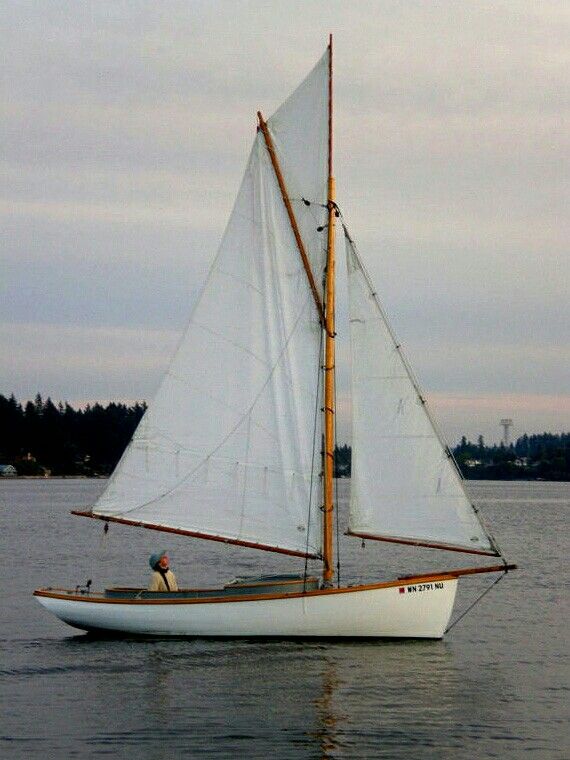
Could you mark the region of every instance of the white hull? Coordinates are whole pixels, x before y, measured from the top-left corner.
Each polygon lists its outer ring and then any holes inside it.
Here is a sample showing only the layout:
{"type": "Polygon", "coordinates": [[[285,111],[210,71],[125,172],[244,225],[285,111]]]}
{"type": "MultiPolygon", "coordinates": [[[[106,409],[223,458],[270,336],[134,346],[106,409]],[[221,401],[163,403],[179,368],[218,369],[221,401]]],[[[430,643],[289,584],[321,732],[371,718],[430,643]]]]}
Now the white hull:
{"type": "Polygon", "coordinates": [[[93,599],[68,592],[41,590],[35,592],[39,602],[60,619],[72,626],[83,630],[140,636],[243,637],[374,637],[442,638],[450,618],[457,588],[457,578],[447,578],[434,581],[405,581],[378,587],[370,586],[250,599],[172,600],[149,601],[143,600],[120,600],[106,601],[104,596],[93,595],[93,599]]]}

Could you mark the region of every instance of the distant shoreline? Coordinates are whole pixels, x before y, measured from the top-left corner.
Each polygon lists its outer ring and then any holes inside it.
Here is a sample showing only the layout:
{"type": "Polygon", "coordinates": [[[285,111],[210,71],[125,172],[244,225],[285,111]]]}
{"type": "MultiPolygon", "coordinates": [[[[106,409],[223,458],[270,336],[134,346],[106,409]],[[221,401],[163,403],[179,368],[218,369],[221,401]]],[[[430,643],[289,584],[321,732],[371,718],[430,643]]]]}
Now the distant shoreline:
{"type": "MultiPolygon", "coordinates": [[[[12,395],[7,397],[0,394],[0,477],[72,477],[91,478],[110,477],[133,437],[147,407],[144,401],[129,405],[111,402],[104,406],[98,402],[76,410],[68,404],[55,404],[49,397],[44,400],[39,393],[34,400],[21,403],[12,395]]],[[[486,445],[481,434],[474,443],[463,436],[459,444],[446,450],[447,455],[454,459],[465,480],[529,481],[570,481],[570,431],[559,433],[523,434],[514,442],[486,445]]],[[[352,461],[352,445],[336,443],[334,460],[335,476],[350,477],[352,461]]]]}
{"type": "MultiPolygon", "coordinates": [[[[110,475],[81,475],[70,474],[66,475],[21,475],[0,477],[0,483],[3,482],[36,480],[40,481],[55,480],[105,480],[109,479],[110,475]]],[[[463,478],[464,482],[478,482],[482,483],[505,482],[515,483],[520,482],[527,483],[531,482],[544,483],[569,483],[570,479],[550,479],[537,477],[535,478],[526,478],[522,477],[516,478],[487,478],[476,477],[472,478],[463,478]]],[[[342,476],[334,479],[337,480],[345,480],[350,481],[351,477],[342,476]]]]}
{"type": "Polygon", "coordinates": [[[14,475],[0,477],[0,482],[6,481],[25,480],[69,480],[67,479],[95,480],[108,479],[110,475],[81,475],[71,474],[65,475],[59,474],[61,475],[20,475],[12,476],[14,475]]]}

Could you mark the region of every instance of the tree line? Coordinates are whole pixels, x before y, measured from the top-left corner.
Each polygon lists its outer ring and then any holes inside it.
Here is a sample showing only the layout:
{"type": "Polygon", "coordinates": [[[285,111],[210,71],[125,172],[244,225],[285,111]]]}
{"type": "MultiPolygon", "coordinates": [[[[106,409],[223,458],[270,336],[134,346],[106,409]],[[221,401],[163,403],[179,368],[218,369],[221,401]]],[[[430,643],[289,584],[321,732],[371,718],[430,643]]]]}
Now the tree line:
{"type": "Polygon", "coordinates": [[[565,481],[570,480],[570,433],[553,434],[547,433],[529,435],[525,433],[507,446],[503,443],[486,446],[483,437],[479,436],[477,442],[473,443],[464,436],[453,451],[455,457],[465,477],[475,479],[536,479],[565,481]]]}
{"type": "Polygon", "coordinates": [[[0,394],[0,464],[12,464],[19,475],[78,475],[89,476],[108,475],[114,468],[131,438],[146,408],[146,404],[140,402],[130,406],[119,403],[110,403],[105,406],[97,403],[76,410],[69,403],[55,405],[49,397],[45,400],[38,394],[34,400],[21,405],[13,395],[8,398],[0,394]]]}
{"type": "MultiPolygon", "coordinates": [[[[503,442],[499,444],[486,445],[481,434],[474,444],[463,436],[459,444],[452,449],[453,456],[464,477],[470,479],[502,480],[509,479],[570,481],[570,433],[555,434],[547,433],[529,435],[525,433],[514,442],[506,446],[503,442]]],[[[336,469],[339,476],[351,476],[351,450],[348,445],[337,447],[336,456],[336,469]]]]}
{"type": "MultiPolygon", "coordinates": [[[[111,402],[105,406],[97,403],[76,410],[68,403],[54,404],[50,398],[44,399],[38,394],[34,400],[22,404],[12,395],[8,398],[0,394],[0,465],[13,465],[19,475],[34,475],[103,476],[111,473],[131,438],[146,408],[145,402],[129,405],[111,402]]],[[[464,476],[475,479],[525,479],[570,480],[570,433],[555,434],[544,433],[536,435],[523,435],[509,445],[499,444],[486,445],[481,435],[474,444],[464,436],[452,452],[464,476]]],[[[335,469],[337,477],[349,477],[351,472],[351,447],[343,443],[335,449],[335,469]]]]}

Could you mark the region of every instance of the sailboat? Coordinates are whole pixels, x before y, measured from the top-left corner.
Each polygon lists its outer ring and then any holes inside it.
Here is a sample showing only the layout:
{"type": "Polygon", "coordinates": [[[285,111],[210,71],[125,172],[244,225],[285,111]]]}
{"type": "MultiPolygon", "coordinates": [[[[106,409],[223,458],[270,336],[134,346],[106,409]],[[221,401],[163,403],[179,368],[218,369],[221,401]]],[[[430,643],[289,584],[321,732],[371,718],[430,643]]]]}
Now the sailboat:
{"type": "Polygon", "coordinates": [[[451,617],[459,576],[511,569],[465,492],[458,468],[427,410],[425,399],[392,331],[336,201],[333,168],[332,36],[324,54],[301,84],[268,120],[259,111],[257,131],[239,192],[218,251],[168,371],[101,497],[90,510],[73,512],[86,517],[320,561],[323,573],[239,578],[221,588],[160,592],[118,587],[103,590],[42,588],[33,592],[40,603],[67,624],[89,632],[159,636],[388,637],[442,638],[451,617]],[[337,234],[344,237],[348,271],[350,337],[352,357],[352,474],[348,536],[500,558],[501,563],[401,577],[366,585],[341,585],[335,572],[333,545],[335,421],[335,252],[337,234]]]}

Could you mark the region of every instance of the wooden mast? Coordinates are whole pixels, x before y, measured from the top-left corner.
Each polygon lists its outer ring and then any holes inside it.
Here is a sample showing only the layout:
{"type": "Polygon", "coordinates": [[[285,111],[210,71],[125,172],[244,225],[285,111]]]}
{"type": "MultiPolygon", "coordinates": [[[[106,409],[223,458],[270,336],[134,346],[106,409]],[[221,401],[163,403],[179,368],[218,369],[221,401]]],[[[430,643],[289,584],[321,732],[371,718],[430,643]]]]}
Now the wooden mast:
{"type": "Polygon", "coordinates": [[[329,39],[329,78],[328,117],[328,195],[327,200],[328,212],[325,299],[325,318],[326,324],[324,370],[324,495],[323,518],[323,580],[325,585],[330,585],[334,574],[333,563],[333,515],[334,503],[333,478],[334,474],[335,418],[335,226],[336,212],[332,154],[332,107],[333,103],[332,72],[332,33],[329,39]]]}

